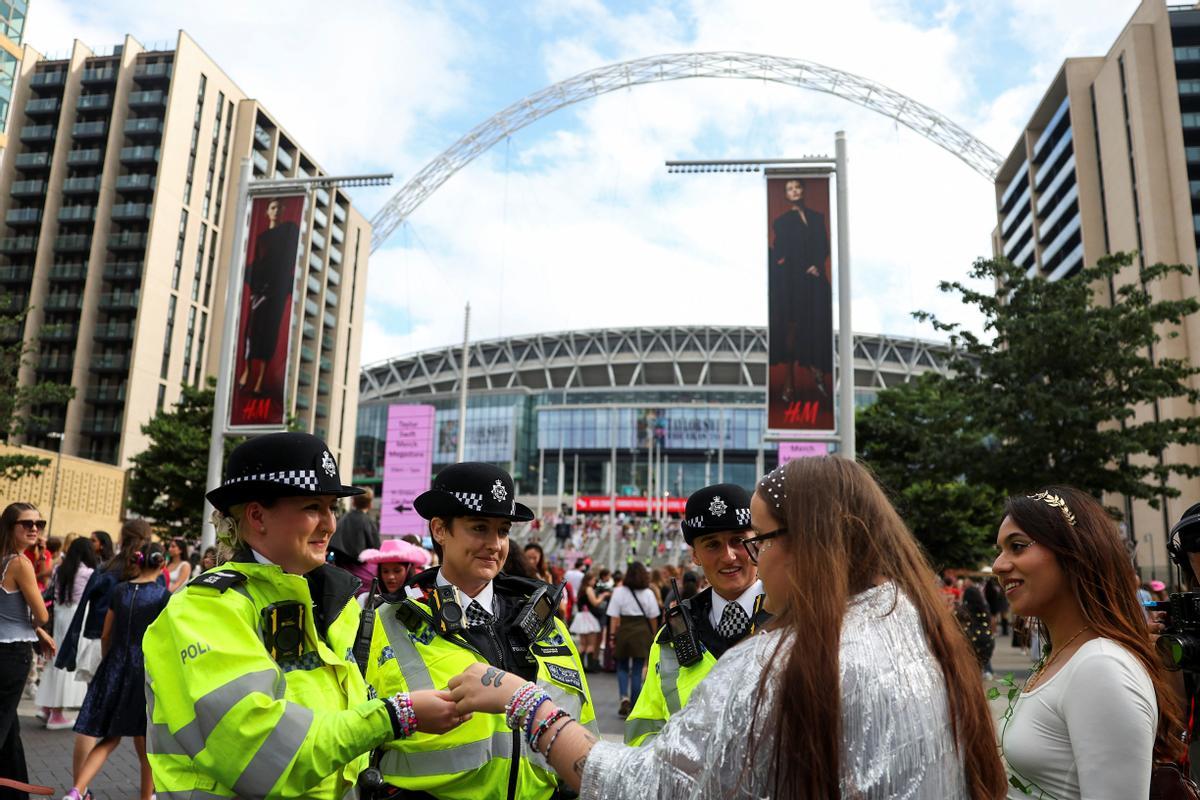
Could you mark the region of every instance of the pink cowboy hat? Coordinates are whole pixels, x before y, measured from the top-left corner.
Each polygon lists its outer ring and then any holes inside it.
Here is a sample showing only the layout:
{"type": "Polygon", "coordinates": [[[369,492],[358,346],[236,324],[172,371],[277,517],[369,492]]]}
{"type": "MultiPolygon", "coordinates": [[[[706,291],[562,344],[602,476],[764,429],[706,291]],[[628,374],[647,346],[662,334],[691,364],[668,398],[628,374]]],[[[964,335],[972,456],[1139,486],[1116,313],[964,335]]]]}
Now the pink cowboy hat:
{"type": "Polygon", "coordinates": [[[363,563],[411,563],[421,567],[427,566],[431,559],[429,553],[423,549],[400,539],[385,539],[380,549],[367,549],[360,552],[359,560],[363,563]]]}
{"type": "Polygon", "coordinates": [[[1161,581],[1155,580],[1149,581],[1149,586],[1151,590],[1156,592],[1163,591],[1166,587],[1165,583],[1161,581]]]}

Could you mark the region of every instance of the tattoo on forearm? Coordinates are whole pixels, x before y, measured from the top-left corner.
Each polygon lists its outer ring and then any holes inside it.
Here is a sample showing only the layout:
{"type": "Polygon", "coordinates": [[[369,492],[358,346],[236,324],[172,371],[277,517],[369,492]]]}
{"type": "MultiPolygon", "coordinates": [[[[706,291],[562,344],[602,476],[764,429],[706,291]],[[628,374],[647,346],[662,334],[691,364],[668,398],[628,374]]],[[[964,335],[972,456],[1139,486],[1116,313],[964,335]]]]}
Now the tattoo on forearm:
{"type": "Polygon", "coordinates": [[[501,682],[505,676],[506,677],[507,673],[503,671],[499,671],[493,678],[491,684],[497,688],[501,688],[501,682]]]}
{"type": "Polygon", "coordinates": [[[486,687],[490,684],[493,678],[498,671],[495,667],[489,666],[485,671],[481,679],[481,684],[486,687]]]}
{"type": "Polygon", "coordinates": [[[589,756],[586,754],[574,762],[573,768],[575,775],[581,778],[589,756]]]}

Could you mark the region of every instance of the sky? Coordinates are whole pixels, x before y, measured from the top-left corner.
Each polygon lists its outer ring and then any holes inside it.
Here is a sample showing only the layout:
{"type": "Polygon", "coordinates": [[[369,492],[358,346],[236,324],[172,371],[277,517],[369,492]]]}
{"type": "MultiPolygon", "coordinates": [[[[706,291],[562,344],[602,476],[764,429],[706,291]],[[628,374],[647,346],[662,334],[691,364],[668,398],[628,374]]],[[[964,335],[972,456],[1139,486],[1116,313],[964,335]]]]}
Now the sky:
{"type": "MultiPolygon", "coordinates": [[[[370,259],[362,362],[366,364],[461,341],[464,304],[471,303],[471,339],[631,325],[766,324],[766,205],[761,174],[667,174],[664,160],[778,158],[833,153],[834,132],[845,130],[849,153],[848,183],[853,329],[861,332],[939,338],[930,326],[911,317],[919,309],[977,328],[980,321],[952,295],[938,292],[939,281],[963,280],[974,259],[988,256],[995,217],[993,185],[949,152],[893,120],[837,96],[755,80],[685,80],[627,88],[577,102],[512,133],[462,168],[419,206],[370,259]]],[[[352,191],[353,202],[369,219],[426,164],[495,113],[552,84],[613,63],[670,53],[740,51],[804,60],[876,81],[942,113],[1005,157],[1065,58],[1103,54],[1137,7],[1137,0],[855,0],[768,2],[749,0],[411,2],[404,0],[268,3],[251,0],[32,0],[25,41],[43,54],[63,54],[76,38],[99,51],[131,35],[146,45],[173,41],[185,29],[248,95],[260,100],[330,174],[392,172],[392,187],[352,191]]]]}

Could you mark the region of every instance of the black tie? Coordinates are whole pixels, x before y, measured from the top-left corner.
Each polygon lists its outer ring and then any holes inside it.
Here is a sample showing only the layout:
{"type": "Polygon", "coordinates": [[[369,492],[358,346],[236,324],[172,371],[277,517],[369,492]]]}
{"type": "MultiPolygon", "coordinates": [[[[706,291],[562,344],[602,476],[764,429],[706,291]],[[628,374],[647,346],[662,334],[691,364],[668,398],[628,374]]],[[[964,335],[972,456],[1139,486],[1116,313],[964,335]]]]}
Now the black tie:
{"type": "Polygon", "coordinates": [[[746,629],[749,621],[748,616],[739,602],[730,602],[725,606],[718,628],[718,633],[724,638],[728,640],[736,639],[742,636],[746,629]]]}
{"type": "Polygon", "coordinates": [[[466,614],[468,627],[474,627],[489,624],[493,616],[476,601],[472,600],[466,611],[466,614]]]}

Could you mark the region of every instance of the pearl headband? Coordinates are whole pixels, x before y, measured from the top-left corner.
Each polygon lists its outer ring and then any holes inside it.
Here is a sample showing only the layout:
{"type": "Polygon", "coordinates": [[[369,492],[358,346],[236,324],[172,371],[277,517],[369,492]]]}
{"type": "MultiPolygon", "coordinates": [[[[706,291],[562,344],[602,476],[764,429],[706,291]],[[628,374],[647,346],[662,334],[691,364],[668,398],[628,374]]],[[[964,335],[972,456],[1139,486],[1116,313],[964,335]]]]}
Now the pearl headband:
{"type": "Polygon", "coordinates": [[[767,502],[771,504],[776,511],[781,511],[787,498],[784,486],[785,465],[780,465],[759,480],[758,486],[767,502]]]}

